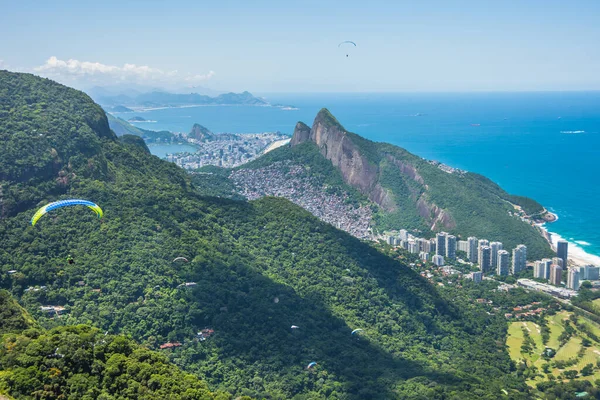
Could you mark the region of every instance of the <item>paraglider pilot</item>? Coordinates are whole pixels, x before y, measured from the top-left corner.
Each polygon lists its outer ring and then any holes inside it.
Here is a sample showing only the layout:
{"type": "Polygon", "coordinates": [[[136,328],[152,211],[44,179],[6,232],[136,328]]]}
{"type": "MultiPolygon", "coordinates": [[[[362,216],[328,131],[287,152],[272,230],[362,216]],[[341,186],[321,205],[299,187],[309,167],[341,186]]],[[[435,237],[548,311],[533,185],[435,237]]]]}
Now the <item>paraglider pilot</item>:
{"type": "Polygon", "coordinates": [[[67,262],[70,264],[74,264],[74,258],[69,254],[67,258],[67,262]]]}

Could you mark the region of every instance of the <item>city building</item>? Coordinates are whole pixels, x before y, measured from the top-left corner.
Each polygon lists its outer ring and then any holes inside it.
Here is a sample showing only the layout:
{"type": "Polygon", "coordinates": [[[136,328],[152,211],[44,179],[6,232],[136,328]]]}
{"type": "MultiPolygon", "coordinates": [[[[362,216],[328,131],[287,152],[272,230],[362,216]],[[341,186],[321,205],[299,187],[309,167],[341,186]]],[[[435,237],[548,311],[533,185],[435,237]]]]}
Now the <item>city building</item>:
{"type": "Polygon", "coordinates": [[[550,270],[550,283],[556,286],[560,286],[561,285],[562,277],[562,268],[561,266],[556,264],[552,264],[550,270]]]}
{"type": "Polygon", "coordinates": [[[491,262],[492,268],[497,268],[498,264],[498,251],[503,249],[503,246],[501,242],[491,242],[489,245],[491,249],[491,253],[492,257],[491,262]]]}
{"type": "Polygon", "coordinates": [[[574,290],[578,290],[580,285],[580,275],[579,268],[572,267],[574,268],[568,268],[567,281],[567,287],[570,289],[574,290]]]}
{"type": "Polygon", "coordinates": [[[524,244],[519,244],[512,252],[512,271],[511,271],[513,275],[517,274],[526,269],[526,258],[527,248],[524,244]]]}
{"type": "Polygon", "coordinates": [[[600,267],[596,267],[592,265],[588,265],[584,266],[578,267],[580,272],[579,276],[580,280],[600,280],[600,267]]]}
{"type": "Polygon", "coordinates": [[[429,262],[431,258],[430,254],[428,252],[422,251],[419,254],[420,259],[425,262],[429,262]]]}
{"type": "Polygon", "coordinates": [[[444,264],[444,257],[441,255],[437,255],[437,254],[433,256],[432,262],[437,266],[443,266],[444,264]]]}
{"type": "Polygon", "coordinates": [[[544,264],[545,274],[544,280],[545,279],[549,280],[550,276],[551,265],[553,264],[552,259],[546,258],[545,258],[540,261],[544,264]]]}
{"type": "Polygon", "coordinates": [[[431,244],[429,240],[428,239],[420,238],[418,239],[419,245],[419,250],[422,251],[429,253],[431,252],[431,244]]]}
{"type": "Polygon", "coordinates": [[[430,240],[430,252],[433,253],[437,253],[437,242],[435,238],[431,239],[430,240]]]}
{"type": "Polygon", "coordinates": [[[469,237],[467,241],[468,243],[467,257],[470,262],[477,263],[478,261],[478,239],[475,237],[469,237]]]}
{"type": "Polygon", "coordinates": [[[419,253],[419,246],[418,242],[413,239],[410,239],[408,242],[408,250],[411,254],[415,254],[419,253]]]}
{"type": "Polygon", "coordinates": [[[472,278],[473,282],[478,283],[482,281],[483,276],[482,272],[478,271],[480,272],[473,272],[472,274],[472,278]]]}
{"type": "Polygon", "coordinates": [[[497,253],[497,264],[496,271],[497,275],[505,276],[509,275],[509,252],[505,250],[498,250],[497,253]]]}
{"type": "Polygon", "coordinates": [[[466,253],[468,252],[469,242],[464,240],[459,240],[458,243],[457,248],[458,250],[466,253]]]}
{"type": "Polygon", "coordinates": [[[559,240],[557,243],[557,256],[563,260],[562,268],[566,268],[567,267],[568,253],[568,242],[564,240],[559,240]]]}
{"type": "Polygon", "coordinates": [[[400,241],[401,240],[408,240],[408,231],[404,229],[401,229],[399,232],[400,241]]]}
{"type": "Polygon", "coordinates": [[[546,265],[544,261],[540,260],[537,261],[536,262],[535,260],[533,277],[539,279],[548,279],[546,276],[546,265]]]}
{"type": "Polygon", "coordinates": [[[592,265],[588,265],[586,266],[587,276],[586,280],[600,280],[600,267],[596,267],[592,265]]]}
{"type": "Polygon", "coordinates": [[[566,267],[566,264],[565,264],[563,259],[559,257],[556,257],[552,258],[552,264],[560,265],[563,269],[566,267]]]}
{"type": "Polygon", "coordinates": [[[546,293],[563,298],[569,298],[577,295],[577,292],[570,289],[557,287],[542,283],[537,282],[529,279],[518,279],[517,282],[518,285],[527,288],[546,293]]]}
{"type": "Polygon", "coordinates": [[[488,273],[491,269],[491,248],[488,246],[484,246],[479,248],[479,258],[478,262],[480,269],[480,271],[484,273],[488,273]]]}
{"type": "Polygon", "coordinates": [[[436,255],[440,255],[445,256],[446,254],[446,232],[436,233],[436,255]]]}
{"type": "Polygon", "coordinates": [[[446,235],[446,258],[451,260],[456,258],[456,251],[457,243],[456,236],[452,235],[446,235]]]}

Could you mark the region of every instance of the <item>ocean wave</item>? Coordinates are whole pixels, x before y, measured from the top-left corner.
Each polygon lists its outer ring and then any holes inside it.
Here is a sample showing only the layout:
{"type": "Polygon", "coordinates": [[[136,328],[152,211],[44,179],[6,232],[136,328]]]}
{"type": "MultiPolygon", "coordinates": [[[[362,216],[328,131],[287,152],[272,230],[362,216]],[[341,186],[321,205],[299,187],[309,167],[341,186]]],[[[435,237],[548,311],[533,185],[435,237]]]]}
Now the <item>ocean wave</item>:
{"type": "MultiPolygon", "coordinates": [[[[568,258],[576,263],[576,264],[581,265],[591,264],[596,266],[600,266],[600,256],[586,252],[581,246],[588,246],[592,244],[584,241],[573,241],[567,240],[569,244],[568,249],[568,258]]],[[[565,240],[565,239],[558,234],[553,232],[549,232],[551,235],[552,246],[556,251],[556,245],[559,240],[565,240]]]]}

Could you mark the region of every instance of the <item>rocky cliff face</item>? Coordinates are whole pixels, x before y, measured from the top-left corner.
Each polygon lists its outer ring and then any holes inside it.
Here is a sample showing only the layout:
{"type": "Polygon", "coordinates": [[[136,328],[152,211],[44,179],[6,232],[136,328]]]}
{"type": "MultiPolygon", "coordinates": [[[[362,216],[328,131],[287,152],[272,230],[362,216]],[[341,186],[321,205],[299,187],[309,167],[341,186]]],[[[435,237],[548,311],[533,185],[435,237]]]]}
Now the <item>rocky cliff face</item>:
{"type": "Polygon", "coordinates": [[[319,148],[322,155],[333,163],[340,171],[346,183],[353,186],[387,211],[394,211],[396,207],[389,192],[378,184],[379,172],[379,167],[368,160],[362,153],[339,122],[326,109],[322,109],[315,118],[312,128],[308,131],[308,126],[302,123],[297,123],[291,142],[292,146],[308,141],[314,142],[319,148]]]}
{"type": "Polygon", "coordinates": [[[310,141],[316,144],[324,157],[331,161],[333,165],[339,169],[345,182],[354,187],[387,212],[394,212],[400,207],[415,207],[418,213],[432,230],[453,228],[457,225],[449,212],[428,201],[425,194],[428,188],[415,166],[408,162],[399,159],[389,154],[385,155],[385,160],[397,167],[397,172],[402,178],[416,183],[415,187],[409,187],[410,195],[406,198],[397,198],[390,189],[380,185],[381,169],[376,159],[381,156],[374,150],[373,143],[348,132],[342,126],[328,110],[322,109],[317,115],[311,128],[301,122],[296,125],[290,146],[295,146],[304,142],[310,141]]]}

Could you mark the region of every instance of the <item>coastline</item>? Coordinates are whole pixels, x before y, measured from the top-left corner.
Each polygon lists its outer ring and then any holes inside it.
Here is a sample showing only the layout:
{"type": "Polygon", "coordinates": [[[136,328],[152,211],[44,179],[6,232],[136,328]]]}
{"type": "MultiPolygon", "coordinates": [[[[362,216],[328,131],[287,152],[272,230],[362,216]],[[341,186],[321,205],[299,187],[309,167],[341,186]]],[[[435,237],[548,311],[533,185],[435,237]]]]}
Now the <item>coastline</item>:
{"type": "MultiPolygon", "coordinates": [[[[568,242],[568,259],[574,264],[580,266],[591,265],[600,266],[600,256],[592,254],[586,252],[582,245],[575,240],[571,241],[565,239],[557,233],[549,231],[545,225],[545,223],[535,225],[540,229],[542,235],[549,243],[554,252],[556,250],[558,240],[564,240],[568,242]]],[[[552,213],[558,220],[558,216],[554,213],[552,213]]]]}

